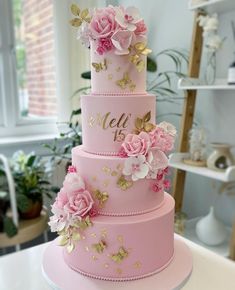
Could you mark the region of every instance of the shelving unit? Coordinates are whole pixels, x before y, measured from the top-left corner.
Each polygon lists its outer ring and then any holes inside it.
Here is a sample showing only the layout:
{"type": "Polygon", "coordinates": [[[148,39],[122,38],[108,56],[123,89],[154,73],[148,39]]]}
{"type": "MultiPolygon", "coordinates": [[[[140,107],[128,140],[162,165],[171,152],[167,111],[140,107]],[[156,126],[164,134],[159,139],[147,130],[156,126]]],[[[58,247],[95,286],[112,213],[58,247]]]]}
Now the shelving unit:
{"type": "Polygon", "coordinates": [[[179,80],[178,85],[178,89],[183,90],[235,90],[235,85],[228,85],[226,79],[216,79],[213,85],[207,85],[204,80],[199,79],[195,78],[183,78],[179,80]]]}
{"type": "Polygon", "coordinates": [[[230,11],[235,9],[235,1],[233,0],[210,0],[206,1],[196,5],[192,5],[190,1],[188,6],[189,10],[194,10],[203,9],[207,11],[209,13],[222,13],[230,11]]]}
{"type": "MultiPolygon", "coordinates": [[[[190,54],[188,74],[188,78],[181,79],[178,84],[178,88],[185,91],[185,97],[180,130],[178,153],[171,155],[169,163],[171,167],[176,168],[173,184],[173,195],[175,199],[175,207],[177,212],[181,210],[183,201],[186,173],[189,172],[218,180],[224,182],[235,181],[235,166],[230,167],[224,172],[219,172],[213,171],[205,167],[197,167],[185,164],[182,159],[187,158],[188,146],[188,135],[193,123],[195,109],[197,90],[235,90],[235,85],[228,85],[226,79],[217,79],[213,85],[206,85],[199,77],[200,65],[202,53],[203,41],[203,32],[197,21],[198,17],[207,13],[224,13],[235,9],[235,0],[209,0],[200,4],[192,6],[190,1],[189,4],[189,9],[195,11],[194,23],[192,37],[192,44],[190,54]]],[[[229,248],[229,257],[233,260],[235,260],[235,224],[234,222],[230,244],[227,241],[227,245],[229,248]]]]}

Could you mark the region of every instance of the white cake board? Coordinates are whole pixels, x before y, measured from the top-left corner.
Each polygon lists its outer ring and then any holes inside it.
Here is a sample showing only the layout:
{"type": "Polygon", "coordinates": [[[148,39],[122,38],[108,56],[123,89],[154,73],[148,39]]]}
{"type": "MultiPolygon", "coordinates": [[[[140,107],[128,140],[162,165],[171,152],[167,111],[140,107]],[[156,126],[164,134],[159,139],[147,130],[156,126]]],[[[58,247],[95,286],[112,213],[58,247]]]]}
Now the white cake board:
{"type": "Polygon", "coordinates": [[[63,248],[58,246],[54,240],[46,249],[43,258],[42,271],[45,278],[52,289],[61,290],[138,290],[176,290],[180,289],[184,286],[191,274],[193,262],[192,259],[192,255],[186,244],[181,240],[176,237],[175,240],[175,254],[173,259],[169,266],[160,272],[149,277],[133,281],[117,282],[98,280],[84,276],[73,270],[66,265],[63,258],[63,248]]]}

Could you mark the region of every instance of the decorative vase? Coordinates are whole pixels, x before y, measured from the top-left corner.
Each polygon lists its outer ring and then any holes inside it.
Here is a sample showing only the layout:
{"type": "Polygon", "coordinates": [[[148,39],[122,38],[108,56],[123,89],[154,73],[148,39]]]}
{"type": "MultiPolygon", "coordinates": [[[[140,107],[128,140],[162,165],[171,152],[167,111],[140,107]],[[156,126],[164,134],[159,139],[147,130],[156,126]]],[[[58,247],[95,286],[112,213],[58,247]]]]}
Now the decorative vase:
{"type": "Polygon", "coordinates": [[[42,201],[34,201],[30,200],[30,205],[27,211],[23,212],[20,211],[19,214],[20,212],[20,218],[25,219],[33,219],[39,217],[42,209],[42,201]]]}
{"type": "Polygon", "coordinates": [[[208,52],[207,56],[207,60],[205,74],[205,82],[207,85],[211,85],[214,84],[216,76],[216,52],[214,51],[212,52],[208,52]]]}
{"type": "Polygon", "coordinates": [[[234,164],[234,159],[230,151],[231,145],[222,143],[211,143],[211,146],[214,150],[208,158],[207,161],[207,167],[213,170],[219,171],[223,171],[227,169],[230,166],[234,164]]]}
{"type": "Polygon", "coordinates": [[[221,222],[216,219],[214,212],[214,207],[210,207],[210,210],[207,216],[204,217],[199,220],[196,225],[196,233],[200,241],[201,241],[207,245],[211,246],[215,246],[221,244],[226,240],[227,236],[227,231],[225,226],[221,222]]]}

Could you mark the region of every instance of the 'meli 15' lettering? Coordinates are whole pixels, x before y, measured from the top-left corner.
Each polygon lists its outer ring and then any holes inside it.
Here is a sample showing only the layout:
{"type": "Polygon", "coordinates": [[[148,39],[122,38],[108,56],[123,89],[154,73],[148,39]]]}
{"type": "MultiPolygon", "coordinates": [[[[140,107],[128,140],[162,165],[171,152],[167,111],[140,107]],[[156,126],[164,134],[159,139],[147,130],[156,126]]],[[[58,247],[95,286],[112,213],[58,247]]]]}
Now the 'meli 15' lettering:
{"type": "Polygon", "coordinates": [[[99,126],[104,130],[116,128],[113,132],[114,136],[114,141],[120,142],[124,140],[125,138],[126,132],[126,128],[128,127],[131,114],[122,113],[120,117],[116,118],[111,117],[111,112],[107,112],[106,114],[102,115],[98,113],[95,119],[92,115],[92,117],[90,117],[88,122],[90,127],[99,126]]]}

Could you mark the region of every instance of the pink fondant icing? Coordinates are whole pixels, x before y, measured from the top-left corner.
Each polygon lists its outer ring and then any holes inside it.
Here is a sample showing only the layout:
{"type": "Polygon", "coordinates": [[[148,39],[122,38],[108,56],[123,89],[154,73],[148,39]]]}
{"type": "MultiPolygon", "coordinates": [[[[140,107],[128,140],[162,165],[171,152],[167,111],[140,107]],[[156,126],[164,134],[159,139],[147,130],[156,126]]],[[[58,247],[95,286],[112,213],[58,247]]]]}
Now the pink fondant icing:
{"type": "Polygon", "coordinates": [[[130,55],[119,55],[115,54],[114,49],[108,51],[101,55],[95,51],[94,43],[91,41],[91,65],[91,74],[91,89],[92,93],[97,94],[136,94],[146,94],[146,56],[142,55],[140,57],[145,63],[144,69],[140,72],[137,71],[136,67],[130,60],[130,55]],[[123,88],[117,85],[117,81],[123,79],[125,73],[127,73],[131,83],[130,82],[123,88]],[[103,68],[98,71],[97,72],[95,66],[99,65],[100,63],[103,68]],[[135,86],[131,86],[132,83],[135,86]],[[106,63],[106,65],[103,64],[106,63]],[[104,68],[107,67],[107,69],[104,68]]]}
{"type": "Polygon", "coordinates": [[[119,279],[143,276],[147,274],[152,273],[164,268],[169,263],[173,256],[174,250],[174,236],[173,232],[174,216],[174,199],[169,195],[165,193],[165,203],[160,209],[142,215],[123,217],[113,217],[97,216],[92,219],[93,226],[85,230],[83,239],[78,242],[74,251],[69,254],[64,248],[64,258],[66,263],[72,268],[83,273],[88,273],[92,276],[109,279],[119,279]],[[112,260],[111,257],[119,251],[120,247],[124,248],[127,254],[119,263],[112,260]],[[98,244],[101,240],[106,246],[102,253],[98,253],[94,248],[94,244],[98,244]]]}
{"type": "Polygon", "coordinates": [[[155,98],[153,95],[119,96],[103,96],[85,95],[81,98],[83,139],[84,150],[91,153],[98,154],[101,152],[105,155],[113,155],[118,154],[122,143],[126,135],[132,132],[135,127],[135,121],[137,117],[143,117],[147,112],[151,111],[151,122],[155,124],[155,98]]]}
{"type": "Polygon", "coordinates": [[[103,156],[90,154],[83,151],[83,146],[79,146],[72,149],[72,162],[83,179],[85,181],[87,189],[93,194],[93,199],[98,203],[97,199],[95,197],[94,193],[97,189],[103,192],[108,192],[109,197],[104,206],[99,208],[99,213],[109,215],[130,215],[144,213],[155,209],[163,203],[164,196],[163,191],[155,192],[152,188],[155,180],[147,179],[143,179],[133,182],[133,184],[130,188],[123,190],[116,184],[121,174],[122,169],[124,165],[124,159],[119,157],[103,156]]]}

